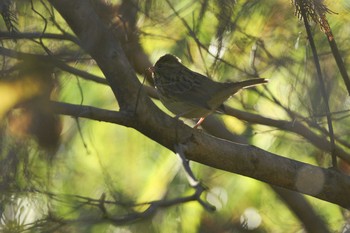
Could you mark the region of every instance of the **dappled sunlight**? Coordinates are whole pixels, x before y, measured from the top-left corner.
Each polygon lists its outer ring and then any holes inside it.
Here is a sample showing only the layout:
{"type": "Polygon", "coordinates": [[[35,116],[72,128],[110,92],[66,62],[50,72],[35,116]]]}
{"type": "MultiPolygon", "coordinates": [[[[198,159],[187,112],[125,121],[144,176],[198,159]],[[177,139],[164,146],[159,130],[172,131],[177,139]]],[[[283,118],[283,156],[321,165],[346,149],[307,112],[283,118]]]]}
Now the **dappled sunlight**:
{"type": "MultiPolygon", "coordinates": [[[[98,0],[85,1],[73,0],[23,1],[8,0],[0,4],[0,32],[2,63],[0,78],[0,203],[0,231],[27,232],[153,233],[170,232],[198,233],[259,232],[307,232],[310,221],[300,215],[307,208],[297,204],[306,203],[310,205],[309,214],[324,224],[322,231],[309,232],[346,232],[349,228],[349,213],[334,199],[325,200],[329,190],[334,187],[346,189],[347,175],[329,169],[331,152],[335,154],[341,171],[350,174],[350,119],[349,115],[350,101],[338,64],[341,59],[348,70],[350,5],[347,1],[274,1],[114,0],[110,1],[98,0]],[[222,102],[221,98],[212,98],[213,85],[205,85],[196,92],[192,88],[204,83],[201,74],[221,83],[257,79],[269,79],[268,83],[242,91],[222,102]],[[165,86],[154,86],[156,76],[144,73],[156,69],[156,63],[166,53],[180,58],[184,67],[172,70],[174,63],[157,63],[165,68],[162,78],[173,77],[165,86]],[[170,105],[182,112],[184,103],[189,103],[187,107],[199,106],[208,116],[203,124],[196,129],[192,128],[198,115],[171,113],[158,98],[167,97],[170,105]],[[327,39],[319,24],[320,19],[328,21],[339,49],[338,63],[327,39]],[[308,35],[297,4],[308,3],[316,17],[307,19],[313,33],[308,35]],[[314,60],[320,61],[327,96],[322,95],[314,60]],[[295,199],[289,200],[275,190],[275,186],[285,188],[295,199]],[[312,38],[317,46],[317,56],[313,57],[310,44],[312,38]],[[341,182],[326,183],[335,173],[341,182]],[[322,4],[327,4],[330,11],[322,15],[322,4]],[[327,117],[331,119],[334,133],[330,132],[327,117]],[[187,68],[199,73],[186,76],[187,68]],[[211,107],[204,94],[216,104],[211,107]],[[326,111],[325,102],[329,103],[330,113],[326,111]],[[158,92],[161,87],[165,90],[162,97],[158,92]],[[311,8],[316,5],[321,7],[320,11],[311,8]]],[[[218,88],[218,97],[224,92],[218,88]]]]}
{"type": "Polygon", "coordinates": [[[39,195],[31,194],[32,195],[20,196],[8,196],[6,200],[1,200],[6,202],[10,204],[8,204],[5,209],[1,208],[0,231],[4,232],[16,232],[20,231],[23,225],[31,224],[31,223],[36,221],[42,218],[44,214],[48,210],[45,206],[47,203],[39,195]]]}
{"type": "Polygon", "coordinates": [[[240,222],[241,222],[243,228],[249,230],[253,230],[259,227],[262,222],[262,218],[257,209],[256,209],[252,207],[248,207],[250,208],[246,208],[240,218],[240,222]]]}
{"type": "Polygon", "coordinates": [[[315,167],[306,166],[302,168],[301,168],[298,172],[295,183],[296,188],[301,192],[307,194],[315,195],[322,191],[322,190],[324,186],[325,179],[323,171],[319,168],[315,167]]]}
{"type": "Polygon", "coordinates": [[[13,81],[0,81],[0,97],[1,101],[0,106],[0,119],[3,119],[8,112],[14,107],[18,104],[22,103],[26,101],[35,96],[40,95],[43,85],[40,81],[34,78],[27,77],[25,78],[13,81]]]}
{"type": "Polygon", "coordinates": [[[206,196],[207,201],[211,204],[215,206],[217,211],[220,211],[221,209],[226,207],[228,200],[228,195],[226,190],[222,187],[215,187],[211,188],[206,196]]]}

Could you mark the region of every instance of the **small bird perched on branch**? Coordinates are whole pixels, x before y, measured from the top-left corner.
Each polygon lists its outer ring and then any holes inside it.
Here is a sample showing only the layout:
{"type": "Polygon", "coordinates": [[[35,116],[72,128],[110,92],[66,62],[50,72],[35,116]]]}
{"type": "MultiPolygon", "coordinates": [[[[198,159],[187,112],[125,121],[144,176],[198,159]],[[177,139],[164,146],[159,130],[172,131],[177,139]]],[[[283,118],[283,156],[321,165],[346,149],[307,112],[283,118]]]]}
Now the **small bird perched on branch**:
{"type": "Polygon", "coordinates": [[[202,123],[206,116],[215,111],[230,97],[242,89],[269,82],[267,81],[269,80],[260,78],[246,80],[238,82],[228,82],[222,83],[214,81],[205,76],[195,72],[189,69],[182,64],[179,58],[170,54],[166,54],[160,58],[150,70],[152,72],[156,88],[158,92],[161,101],[166,108],[176,115],[177,118],[181,117],[188,118],[200,118],[195,128],[199,126],[202,123]]]}

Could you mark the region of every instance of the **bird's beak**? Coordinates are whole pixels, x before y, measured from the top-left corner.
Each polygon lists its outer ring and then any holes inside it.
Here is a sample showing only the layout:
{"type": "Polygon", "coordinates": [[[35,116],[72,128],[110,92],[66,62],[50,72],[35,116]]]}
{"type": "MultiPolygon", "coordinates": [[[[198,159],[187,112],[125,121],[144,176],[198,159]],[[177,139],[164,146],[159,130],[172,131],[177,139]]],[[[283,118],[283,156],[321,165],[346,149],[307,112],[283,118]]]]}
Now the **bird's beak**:
{"type": "Polygon", "coordinates": [[[145,76],[146,76],[148,80],[153,80],[154,78],[155,67],[153,66],[149,67],[145,70],[145,76]]]}

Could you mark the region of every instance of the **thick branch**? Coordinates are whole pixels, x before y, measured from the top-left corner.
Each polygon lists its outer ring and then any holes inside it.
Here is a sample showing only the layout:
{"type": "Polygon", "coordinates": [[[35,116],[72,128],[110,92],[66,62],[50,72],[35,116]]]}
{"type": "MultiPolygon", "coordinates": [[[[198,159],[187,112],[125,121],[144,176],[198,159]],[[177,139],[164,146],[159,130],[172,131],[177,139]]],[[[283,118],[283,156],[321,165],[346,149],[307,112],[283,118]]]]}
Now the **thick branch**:
{"type": "MultiPolygon", "coordinates": [[[[345,207],[350,209],[350,200],[348,197],[350,194],[350,177],[341,174],[331,169],[325,169],[276,155],[250,145],[234,143],[205,134],[200,131],[193,130],[192,134],[183,141],[183,147],[189,159],[220,169],[240,174],[295,191],[310,195],[345,207]]],[[[51,102],[54,112],[75,117],[82,117],[90,119],[120,124],[126,126],[134,125],[134,119],[127,113],[118,112],[85,106],[54,102],[51,102]]]]}
{"type": "Polygon", "coordinates": [[[346,208],[350,208],[350,177],[344,175],[332,169],[326,169],[282,157],[250,145],[238,144],[219,139],[196,131],[185,145],[185,152],[189,159],[220,169],[244,175],[281,187],[313,196],[337,204],[346,208]]]}

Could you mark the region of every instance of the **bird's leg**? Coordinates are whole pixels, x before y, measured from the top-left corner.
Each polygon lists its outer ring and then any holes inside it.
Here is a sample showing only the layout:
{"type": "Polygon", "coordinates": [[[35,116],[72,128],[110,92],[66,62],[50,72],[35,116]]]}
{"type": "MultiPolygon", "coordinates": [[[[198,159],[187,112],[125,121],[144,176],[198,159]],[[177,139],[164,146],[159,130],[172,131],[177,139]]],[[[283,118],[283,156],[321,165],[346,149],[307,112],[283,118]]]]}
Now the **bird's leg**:
{"type": "MultiPolygon", "coordinates": [[[[204,120],[205,120],[206,116],[203,117],[202,116],[193,128],[195,129],[199,127],[197,126],[200,126],[204,120]]],[[[185,115],[191,111],[187,111],[189,112],[180,113],[182,114],[177,114],[175,117],[176,120],[179,120],[179,118],[185,115]]]]}
{"type": "Polygon", "coordinates": [[[201,117],[194,127],[192,128],[196,128],[201,125],[201,124],[205,119],[205,117],[201,117]]]}

